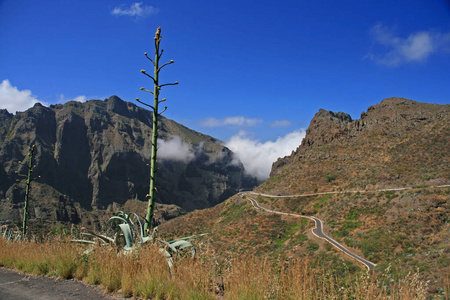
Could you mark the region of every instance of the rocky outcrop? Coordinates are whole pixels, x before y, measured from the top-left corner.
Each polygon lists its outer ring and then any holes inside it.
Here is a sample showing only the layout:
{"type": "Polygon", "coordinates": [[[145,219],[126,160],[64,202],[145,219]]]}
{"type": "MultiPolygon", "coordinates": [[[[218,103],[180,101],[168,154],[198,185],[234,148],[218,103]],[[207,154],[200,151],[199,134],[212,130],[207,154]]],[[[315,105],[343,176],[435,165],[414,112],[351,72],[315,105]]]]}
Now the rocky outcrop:
{"type": "MultiPolygon", "coordinates": [[[[15,184],[17,176],[14,172],[25,173],[26,169],[22,162],[26,157],[30,144],[36,144],[35,160],[36,164],[34,175],[41,177],[35,181],[50,195],[41,197],[50,197],[58,203],[65,201],[73,206],[78,205],[85,210],[104,209],[114,203],[122,205],[128,200],[145,200],[149,183],[149,162],[151,150],[152,116],[151,112],[113,96],[103,101],[93,100],[82,103],[72,101],[63,105],[59,104],[46,107],[38,104],[26,111],[13,115],[4,110],[0,110],[0,201],[8,198],[11,203],[23,201],[21,193],[7,193],[15,184]]],[[[169,140],[175,136],[190,150],[189,159],[173,157],[159,160],[157,187],[157,202],[178,205],[187,210],[203,208],[215,205],[240,189],[252,187],[256,183],[255,179],[245,175],[242,164],[235,164],[231,152],[220,141],[189,129],[169,119],[162,118],[159,139],[169,140]]],[[[34,195],[34,201],[41,202],[40,196],[34,195]]],[[[75,221],[70,217],[60,217],[68,221],[75,221]]]]}
{"type": "Polygon", "coordinates": [[[277,169],[289,163],[293,162],[294,158],[302,155],[309,149],[322,146],[343,135],[344,135],[349,125],[352,121],[351,115],[341,112],[335,113],[331,111],[327,111],[323,109],[320,109],[313,118],[306,132],[305,138],[301,141],[301,145],[289,156],[281,158],[274,162],[272,169],[273,170],[277,169]]]}
{"type": "MultiPolygon", "coordinates": [[[[361,187],[369,185],[393,185],[395,180],[399,184],[412,184],[421,182],[421,178],[443,182],[450,181],[450,172],[448,167],[449,154],[447,150],[450,146],[450,105],[427,104],[401,98],[388,98],[377,104],[368,108],[367,112],[362,112],[360,119],[354,120],[347,114],[341,112],[337,113],[321,109],[313,118],[300,145],[291,155],[277,160],[272,166],[271,177],[280,176],[284,178],[298,177],[297,183],[302,185],[304,191],[317,190],[322,186],[328,189],[332,189],[332,181],[337,178],[348,182],[350,178],[354,178],[355,185],[361,187]]],[[[299,188],[292,182],[286,184],[294,189],[299,188]]]]}

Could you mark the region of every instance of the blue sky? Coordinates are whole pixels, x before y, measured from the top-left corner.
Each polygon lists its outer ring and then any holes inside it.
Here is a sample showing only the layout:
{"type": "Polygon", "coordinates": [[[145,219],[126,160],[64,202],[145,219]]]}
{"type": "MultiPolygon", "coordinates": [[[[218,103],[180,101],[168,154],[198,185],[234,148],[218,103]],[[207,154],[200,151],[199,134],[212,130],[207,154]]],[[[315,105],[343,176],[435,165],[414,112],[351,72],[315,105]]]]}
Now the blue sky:
{"type": "Polygon", "coordinates": [[[300,139],[314,114],[321,108],[350,113],[353,118],[359,118],[362,111],[388,97],[403,97],[418,101],[445,104],[450,103],[450,2],[445,0],[303,1],[196,0],[132,1],[120,0],[70,1],[30,1],[0,0],[0,107],[10,111],[23,110],[35,101],[51,104],[73,100],[103,99],[115,94],[128,102],[149,95],[139,90],[141,86],[151,88],[151,82],[138,71],[152,68],[143,52],[153,53],[153,38],[157,27],[162,26],[163,61],[174,59],[176,63],[161,70],[161,82],[179,81],[180,85],[163,88],[161,96],[167,98],[168,111],[164,115],[191,128],[230,143],[234,140],[243,143],[239,147],[259,146],[278,145],[289,137],[300,139]]]}

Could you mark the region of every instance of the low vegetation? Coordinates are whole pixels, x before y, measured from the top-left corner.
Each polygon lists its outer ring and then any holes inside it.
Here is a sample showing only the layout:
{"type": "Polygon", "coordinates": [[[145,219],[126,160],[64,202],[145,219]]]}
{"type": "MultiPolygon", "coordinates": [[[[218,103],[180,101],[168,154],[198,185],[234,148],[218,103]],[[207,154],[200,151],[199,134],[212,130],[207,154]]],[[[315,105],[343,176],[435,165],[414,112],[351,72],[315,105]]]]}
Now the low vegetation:
{"type": "MultiPolygon", "coordinates": [[[[69,231],[54,227],[51,235],[36,242],[30,238],[14,239],[10,230],[0,237],[0,266],[17,269],[31,274],[78,279],[88,283],[102,285],[106,291],[124,296],[151,299],[409,299],[450,299],[449,190],[432,187],[449,181],[448,156],[449,133],[448,122],[448,107],[424,105],[402,99],[387,99],[379,105],[372,107],[358,120],[353,121],[341,113],[336,114],[322,110],[315,117],[316,126],[310,127],[302,145],[291,155],[276,162],[272,171],[273,176],[256,189],[274,195],[309,194],[305,197],[285,198],[257,197],[263,207],[285,212],[318,217],[325,221],[324,231],[356,253],[378,265],[371,272],[311,233],[313,222],[305,218],[275,214],[257,210],[246,199],[236,195],[212,208],[196,211],[169,221],[157,228],[163,239],[172,240],[180,249],[189,244],[178,237],[188,235],[187,239],[197,236],[198,257],[193,259],[185,253],[176,251],[176,246],[170,242],[143,243],[153,239],[155,204],[158,119],[165,110],[159,111],[158,106],[166,100],[158,98],[162,87],[178,83],[159,84],[159,70],[175,61],[159,65],[161,32],[159,27],[155,36],[155,59],[145,55],[153,64],[153,76],[141,69],[153,82],[154,90],[140,89],[153,95],[153,105],[137,100],[153,110],[149,193],[144,197],[149,201],[144,222],[135,214],[140,231],[134,231],[128,214],[111,218],[119,221],[123,239],[110,238],[88,231],[95,240],[81,242],[90,243],[88,251],[85,245],[70,243],[69,231]],[[388,187],[412,187],[405,190],[387,190],[388,187]],[[99,246],[98,239],[115,246],[99,246]],[[425,113],[429,110],[438,110],[435,114],[425,113]],[[170,257],[169,268],[166,257],[170,257]]],[[[24,217],[23,236],[27,227],[24,217]]]]}
{"type": "Polygon", "coordinates": [[[406,275],[412,270],[418,271],[421,278],[429,283],[428,288],[431,295],[442,295],[446,288],[446,277],[450,272],[450,249],[447,242],[450,235],[448,229],[449,215],[448,188],[435,188],[428,186],[416,186],[407,190],[395,191],[359,192],[279,199],[264,198],[266,207],[282,211],[317,216],[325,221],[325,231],[338,241],[361,256],[376,264],[375,273],[383,272],[389,265],[396,266],[390,269],[395,279],[406,275]]]}
{"type": "MultiPolygon", "coordinates": [[[[83,254],[84,248],[77,244],[69,243],[63,239],[39,242],[25,241],[9,242],[0,237],[0,266],[13,268],[36,275],[43,275],[61,278],[75,278],[91,284],[101,284],[107,291],[127,297],[137,297],[149,299],[334,299],[426,299],[427,284],[419,279],[419,273],[410,273],[400,278],[394,278],[389,267],[382,273],[375,275],[364,272],[355,273],[355,267],[350,267],[335,257],[334,263],[339,266],[341,274],[331,274],[325,267],[331,259],[322,255],[312,262],[309,258],[288,260],[275,260],[267,256],[263,257],[249,256],[236,257],[225,261],[210,256],[195,260],[178,257],[174,269],[170,271],[164,258],[158,254],[158,248],[150,244],[139,251],[126,255],[118,255],[112,248],[98,247],[89,255],[83,254]]],[[[317,250],[317,244],[311,243],[307,246],[313,251],[317,250]]]]}

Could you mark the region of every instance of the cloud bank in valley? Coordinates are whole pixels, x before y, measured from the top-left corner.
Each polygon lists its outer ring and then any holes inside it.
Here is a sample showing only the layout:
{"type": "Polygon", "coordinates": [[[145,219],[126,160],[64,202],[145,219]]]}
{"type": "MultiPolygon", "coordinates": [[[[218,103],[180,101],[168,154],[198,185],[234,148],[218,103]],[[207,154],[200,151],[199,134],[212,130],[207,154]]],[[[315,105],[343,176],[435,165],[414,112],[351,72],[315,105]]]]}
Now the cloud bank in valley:
{"type": "Polygon", "coordinates": [[[186,163],[192,161],[195,157],[195,149],[189,144],[183,141],[180,137],[176,136],[172,136],[169,140],[158,139],[158,158],[162,160],[171,160],[184,162],[186,163]]]}
{"type": "Polygon", "coordinates": [[[225,144],[230,150],[234,152],[237,157],[243,164],[247,173],[254,176],[259,180],[262,181],[268,178],[271,170],[272,165],[277,159],[291,154],[300,144],[305,135],[305,130],[301,129],[290,133],[273,141],[260,142],[260,141],[249,138],[245,132],[241,132],[233,137],[225,144]]]}

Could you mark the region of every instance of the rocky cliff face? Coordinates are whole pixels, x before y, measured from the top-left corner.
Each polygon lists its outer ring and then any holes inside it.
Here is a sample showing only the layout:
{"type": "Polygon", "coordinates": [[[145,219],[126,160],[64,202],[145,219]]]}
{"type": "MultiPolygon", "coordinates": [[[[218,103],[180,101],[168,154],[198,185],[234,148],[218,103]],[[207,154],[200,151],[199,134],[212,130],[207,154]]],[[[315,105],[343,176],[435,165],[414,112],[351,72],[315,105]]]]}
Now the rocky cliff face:
{"type": "MultiPolygon", "coordinates": [[[[72,102],[45,107],[38,104],[26,111],[13,115],[4,110],[0,110],[0,200],[9,205],[23,201],[23,192],[21,188],[17,189],[15,171],[26,173],[25,165],[19,162],[25,160],[30,144],[36,144],[35,160],[36,164],[34,175],[42,177],[36,180],[33,195],[33,203],[52,201],[59,204],[66,203],[72,208],[60,213],[70,215],[73,208],[78,216],[77,208],[89,210],[106,208],[113,203],[123,204],[128,200],[145,200],[149,183],[149,163],[151,148],[152,116],[150,112],[131,103],[124,102],[115,95],[103,101],[93,100],[84,103],[72,102]]],[[[245,175],[242,164],[233,164],[233,154],[216,139],[191,130],[171,120],[162,118],[159,138],[166,141],[176,139],[178,143],[168,144],[159,151],[159,168],[157,184],[157,202],[178,205],[187,210],[209,207],[220,202],[240,189],[252,187],[256,183],[255,179],[245,175]],[[177,155],[177,145],[184,149],[177,155]],[[169,151],[172,155],[163,155],[169,151]]],[[[72,217],[67,217],[67,221],[74,221],[72,217]]]]}
{"type": "Polygon", "coordinates": [[[341,112],[337,113],[321,109],[312,120],[301,145],[289,156],[277,160],[273,165],[270,179],[263,187],[272,188],[274,179],[280,182],[278,189],[289,191],[331,190],[334,186],[344,182],[354,182],[349,188],[364,188],[368,186],[390,186],[441,183],[450,181],[449,161],[450,135],[450,105],[442,105],[421,103],[401,98],[389,98],[376,105],[369,107],[367,111],[362,113],[360,119],[354,120],[347,114],[341,112]]]}

